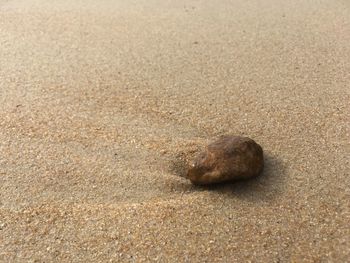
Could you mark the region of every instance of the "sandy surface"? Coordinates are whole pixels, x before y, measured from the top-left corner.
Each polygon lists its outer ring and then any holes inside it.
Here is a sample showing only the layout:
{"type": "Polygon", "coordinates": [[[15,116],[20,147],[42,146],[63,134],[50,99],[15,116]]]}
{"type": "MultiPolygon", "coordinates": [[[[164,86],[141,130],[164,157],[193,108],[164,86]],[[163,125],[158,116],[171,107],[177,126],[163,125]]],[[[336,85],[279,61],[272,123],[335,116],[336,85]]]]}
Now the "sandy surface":
{"type": "Polygon", "coordinates": [[[218,1],[198,0],[71,1],[21,0],[0,0],[0,262],[121,261],[200,262],[346,262],[350,257],[350,178],[349,174],[350,74],[350,5],[348,1],[334,0],[305,1],[253,0],[218,1]],[[247,135],[263,145],[266,155],[266,168],[263,176],[255,180],[208,188],[196,188],[180,176],[183,170],[183,160],[213,138],[223,134],[247,135]]]}

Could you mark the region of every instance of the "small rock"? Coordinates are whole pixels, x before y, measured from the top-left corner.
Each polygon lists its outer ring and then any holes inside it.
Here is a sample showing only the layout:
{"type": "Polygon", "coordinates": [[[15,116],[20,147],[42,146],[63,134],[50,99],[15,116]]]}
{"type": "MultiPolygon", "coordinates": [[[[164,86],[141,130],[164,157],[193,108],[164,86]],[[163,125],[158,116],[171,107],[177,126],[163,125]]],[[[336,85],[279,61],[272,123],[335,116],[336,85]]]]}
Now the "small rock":
{"type": "Polygon", "coordinates": [[[192,183],[202,185],[249,178],[257,176],[262,172],[264,165],[263,151],[260,145],[250,138],[244,137],[226,135],[221,137],[216,141],[208,145],[205,151],[201,152],[189,166],[187,173],[187,178],[190,179],[192,183]]]}

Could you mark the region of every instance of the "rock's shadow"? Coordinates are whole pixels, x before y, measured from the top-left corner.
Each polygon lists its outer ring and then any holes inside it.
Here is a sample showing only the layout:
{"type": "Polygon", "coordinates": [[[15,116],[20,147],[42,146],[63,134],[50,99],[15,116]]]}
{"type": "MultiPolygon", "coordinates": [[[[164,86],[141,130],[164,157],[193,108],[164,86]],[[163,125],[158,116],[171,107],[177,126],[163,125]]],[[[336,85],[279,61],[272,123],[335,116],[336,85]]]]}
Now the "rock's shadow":
{"type": "MultiPolygon", "coordinates": [[[[207,186],[198,186],[194,185],[185,189],[183,184],[179,187],[183,188],[179,191],[193,192],[198,191],[211,191],[235,198],[243,199],[249,202],[265,202],[272,201],[277,198],[283,193],[285,188],[286,172],[285,166],[281,159],[268,153],[264,153],[264,161],[265,163],[263,173],[256,177],[250,179],[237,181],[229,183],[224,183],[207,186]]],[[[186,164],[179,159],[177,159],[172,168],[172,173],[185,178],[186,164]]]]}

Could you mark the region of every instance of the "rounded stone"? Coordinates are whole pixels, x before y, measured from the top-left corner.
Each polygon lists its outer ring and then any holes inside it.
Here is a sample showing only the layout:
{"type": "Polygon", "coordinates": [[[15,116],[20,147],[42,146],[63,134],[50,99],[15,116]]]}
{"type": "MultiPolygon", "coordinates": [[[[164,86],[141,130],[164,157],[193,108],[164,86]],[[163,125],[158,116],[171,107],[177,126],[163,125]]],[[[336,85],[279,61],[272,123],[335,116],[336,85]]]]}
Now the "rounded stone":
{"type": "Polygon", "coordinates": [[[187,178],[190,179],[193,184],[203,185],[250,178],[257,176],[262,172],[264,165],[263,151],[261,146],[251,139],[246,137],[234,136],[227,135],[221,137],[216,141],[208,145],[205,150],[198,155],[189,165],[187,172],[187,178]]]}

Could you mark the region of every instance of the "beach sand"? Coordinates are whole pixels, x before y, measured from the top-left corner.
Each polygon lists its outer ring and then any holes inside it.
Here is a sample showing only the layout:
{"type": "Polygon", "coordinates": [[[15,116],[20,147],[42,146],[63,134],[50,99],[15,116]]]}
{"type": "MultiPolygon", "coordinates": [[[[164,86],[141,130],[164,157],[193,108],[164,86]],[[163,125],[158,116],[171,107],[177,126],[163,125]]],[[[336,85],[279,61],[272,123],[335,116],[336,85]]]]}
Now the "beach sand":
{"type": "Polygon", "coordinates": [[[21,0],[0,0],[0,262],[325,262],[347,262],[350,257],[350,178],[349,174],[350,76],[350,5],[348,1],[334,0],[305,1],[253,0],[218,1],[200,0],[71,1],[21,0]],[[205,144],[223,134],[250,136],[264,148],[266,168],[261,177],[248,181],[210,187],[194,187],[183,176],[185,163],[205,144]]]}

